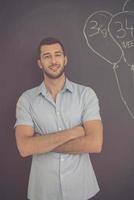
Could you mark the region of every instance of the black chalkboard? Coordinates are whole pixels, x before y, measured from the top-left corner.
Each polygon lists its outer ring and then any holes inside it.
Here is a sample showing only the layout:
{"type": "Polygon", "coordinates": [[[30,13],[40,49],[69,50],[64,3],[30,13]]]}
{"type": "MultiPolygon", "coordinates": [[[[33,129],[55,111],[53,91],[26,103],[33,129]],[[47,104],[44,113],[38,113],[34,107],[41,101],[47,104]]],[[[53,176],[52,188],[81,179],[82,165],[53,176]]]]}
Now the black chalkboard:
{"type": "Polygon", "coordinates": [[[101,114],[104,125],[104,144],[102,153],[97,155],[91,155],[91,157],[101,190],[93,199],[96,200],[134,200],[134,186],[133,182],[134,172],[134,159],[133,157],[134,147],[133,143],[134,139],[134,0],[49,0],[23,0],[25,1],[15,0],[11,1],[7,0],[4,1],[0,0],[0,7],[0,95],[0,112],[1,136],[0,145],[1,149],[0,192],[0,198],[4,200],[12,199],[17,200],[22,200],[26,199],[27,185],[31,158],[21,159],[19,155],[16,147],[13,127],[15,122],[15,108],[17,100],[21,93],[26,90],[40,84],[43,77],[36,63],[37,55],[37,47],[41,39],[48,36],[53,36],[61,40],[65,47],[69,62],[66,69],[66,73],[69,79],[75,82],[92,87],[96,92],[99,98],[101,110],[101,114]]]}

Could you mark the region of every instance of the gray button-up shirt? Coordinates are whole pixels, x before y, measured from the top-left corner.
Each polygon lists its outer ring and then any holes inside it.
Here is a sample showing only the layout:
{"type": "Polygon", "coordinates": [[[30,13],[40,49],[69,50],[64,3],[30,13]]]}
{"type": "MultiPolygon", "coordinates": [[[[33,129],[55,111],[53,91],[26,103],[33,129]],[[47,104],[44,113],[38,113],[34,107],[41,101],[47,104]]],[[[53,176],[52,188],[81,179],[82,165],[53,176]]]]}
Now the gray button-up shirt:
{"type": "MultiPolygon", "coordinates": [[[[16,114],[16,118],[17,118],[15,126],[20,125],[27,125],[32,126],[37,133],[42,134],[47,134],[74,127],[83,123],[86,121],[100,119],[98,100],[96,94],[91,88],[83,86],[79,84],[74,83],[66,79],[65,85],[62,91],[58,94],[55,102],[46,88],[44,82],[39,86],[35,88],[28,90],[22,94],[17,103],[16,114]]],[[[34,155],[32,157],[32,162],[30,175],[29,179],[28,194],[28,198],[31,200],[86,200],[92,197],[99,191],[99,187],[96,179],[89,155],[88,153],[74,154],[66,154],[60,153],[51,152],[34,155]]]]}

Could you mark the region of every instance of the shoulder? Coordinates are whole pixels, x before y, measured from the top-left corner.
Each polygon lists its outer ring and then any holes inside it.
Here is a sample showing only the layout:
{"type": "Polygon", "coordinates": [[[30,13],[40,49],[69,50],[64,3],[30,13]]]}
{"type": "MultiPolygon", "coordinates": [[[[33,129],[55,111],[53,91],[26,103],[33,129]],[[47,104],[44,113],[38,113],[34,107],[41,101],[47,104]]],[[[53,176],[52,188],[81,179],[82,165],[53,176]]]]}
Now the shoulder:
{"type": "Polygon", "coordinates": [[[39,87],[41,86],[36,86],[36,87],[29,89],[23,92],[20,96],[18,100],[19,101],[26,101],[30,103],[30,102],[34,101],[34,100],[37,96],[39,93],[39,87]]]}
{"type": "Polygon", "coordinates": [[[70,81],[71,85],[72,83],[72,88],[75,89],[73,90],[78,92],[82,95],[85,95],[96,96],[96,94],[94,90],[94,89],[89,86],[87,86],[77,83],[70,81]]]}

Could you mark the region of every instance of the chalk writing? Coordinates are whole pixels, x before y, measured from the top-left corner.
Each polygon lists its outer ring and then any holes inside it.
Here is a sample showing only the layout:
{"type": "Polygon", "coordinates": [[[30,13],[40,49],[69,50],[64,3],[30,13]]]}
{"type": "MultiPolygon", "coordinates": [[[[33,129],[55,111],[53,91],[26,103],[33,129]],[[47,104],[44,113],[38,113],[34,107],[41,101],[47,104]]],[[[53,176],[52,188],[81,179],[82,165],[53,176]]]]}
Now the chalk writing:
{"type": "Polygon", "coordinates": [[[107,37],[108,33],[106,27],[105,29],[104,24],[100,24],[99,26],[99,23],[97,21],[91,20],[90,23],[91,25],[90,30],[94,33],[90,33],[88,34],[90,38],[91,37],[94,36],[100,33],[102,34],[104,38],[107,37]]]}
{"type": "Polygon", "coordinates": [[[122,47],[125,48],[129,48],[134,47],[134,40],[130,40],[132,41],[123,41],[122,43],[122,47]]]}
{"type": "Polygon", "coordinates": [[[134,57],[130,59],[131,58],[129,58],[131,54],[130,49],[129,52],[126,50],[131,48],[133,54],[134,50],[134,46],[132,41],[134,37],[134,12],[124,11],[125,12],[120,12],[112,16],[111,20],[110,21],[108,26],[109,30],[109,32],[112,38],[120,48],[122,52],[124,60],[127,64],[129,66],[134,65],[134,57]]]}
{"type": "Polygon", "coordinates": [[[124,3],[122,11],[113,15],[110,13],[106,11],[98,11],[90,15],[87,19],[84,26],[83,33],[87,44],[90,49],[104,60],[113,65],[113,68],[116,80],[117,85],[121,99],[131,117],[134,119],[134,114],[130,108],[124,96],[123,95],[119,80],[118,75],[116,71],[122,58],[123,58],[124,62],[129,66],[133,76],[132,80],[133,82],[133,88],[134,86],[134,58],[133,54],[134,50],[134,11],[125,11],[126,8],[128,8],[128,2],[130,5],[134,2],[128,0],[124,3]],[[109,46],[112,50],[112,54],[111,52],[109,46]],[[116,55],[113,53],[116,52],[116,55]]]}
{"type": "Polygon", "coordinates": [[[111,64],[114,64],[119,62],[122,56],[122,53],[119,47],[118,46],[113,40],[110,35],[108,31],[108,25],[112,17],[112,14],[106,11],[97,11],[89,16],[85,23],[83,31],[87,44],[92,51],[105,60],[111,64]],[[116,54],[112,54],[112,56],[110,51],[109,53],[109,47],[111,47],[111,45],[113,49],[115,49],[116,54]],[[104,44],[100,46],[100,45],[98,44],[102,43],[104,44]]]}

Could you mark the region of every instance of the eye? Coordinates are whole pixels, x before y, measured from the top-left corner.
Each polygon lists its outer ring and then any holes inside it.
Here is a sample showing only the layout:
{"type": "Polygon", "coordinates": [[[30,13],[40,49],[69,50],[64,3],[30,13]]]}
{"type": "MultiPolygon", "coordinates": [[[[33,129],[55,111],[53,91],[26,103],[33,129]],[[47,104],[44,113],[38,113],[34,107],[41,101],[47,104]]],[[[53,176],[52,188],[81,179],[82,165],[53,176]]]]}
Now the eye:
{"type": "Polygon", "coordinates": [[[58,57],[63,56],[61,55],[63,54],[59,53],[54,56],[58,57]]]}
{"type": "Polygon", "coordinates": [[[42,58],[45,59],[50,59],[51,56],[49,55],[43,55],[42,58]]]}
{"type": "Polygon", "coordinates": [[[50,58],[50,56],[46,56],[43,58],[50,58]]]}

